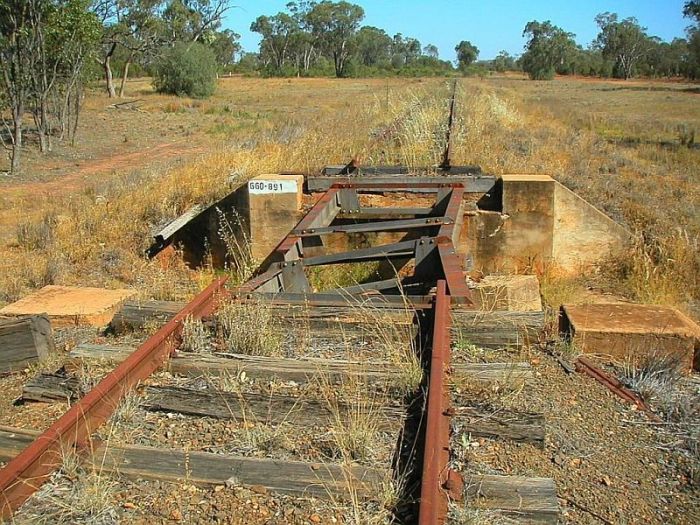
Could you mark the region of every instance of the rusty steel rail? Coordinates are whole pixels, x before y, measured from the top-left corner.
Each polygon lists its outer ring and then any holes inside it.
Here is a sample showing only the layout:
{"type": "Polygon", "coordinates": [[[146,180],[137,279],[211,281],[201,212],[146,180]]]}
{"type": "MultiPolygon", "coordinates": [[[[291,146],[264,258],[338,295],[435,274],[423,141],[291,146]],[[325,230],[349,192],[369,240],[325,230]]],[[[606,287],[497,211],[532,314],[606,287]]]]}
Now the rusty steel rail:
{"type": "Polygon", "coordinates": [[[450,419],[453,412],[446,380],[451,358],[450,339],[450,298],[447,294],[447,286],[445,280],[438,280],[434,308],[434,318],[427,400],[419,514],[418,525],[436,525],[445,523],[447,514],[449,497],[453,499],[461,499],[463,484],[461,477],[449,468],[450,428],[450,419]]]}
{"type": "Polygon", "coordinates": [[[618,379],[599,368],[589,359],[580,355],[575,362],[575,366],[578,371],[591,377],[607,388],[609,390],[624,400],[634,405],[640,410],[644,411],[650,419],[657,421],[660,419],[643,400],[640,396],[622,384],[618,379]]]}
{"type": "Polygon", "coordinates": [[[78,402],[74,405],[23,451],[9,462],[0,472],[0,516],[7,520],[62,464],[64,454],[72,450],[85,451],[90,450],[92,435],[112,414],[126,393],[132,389],[142,380],[148,377],[168,359],[172,352],[182,329],[182,322],[189,317],[203,317],[212,312],[226,281],[225,277],[215,281],[199,294],[172,319],[141,345],[123,362],[104,378],[78,402]]]}
{"type": "Polygon", "coordinates": [[[452,141],[454,120],[456,103],[456,97],[458,82],[455,78],[453,85],[448,121],[448,125],[446,139],[446,145],[444,150],[442,163],[439,166],[441,170],[449,171],[451,167],[452,141]]]}

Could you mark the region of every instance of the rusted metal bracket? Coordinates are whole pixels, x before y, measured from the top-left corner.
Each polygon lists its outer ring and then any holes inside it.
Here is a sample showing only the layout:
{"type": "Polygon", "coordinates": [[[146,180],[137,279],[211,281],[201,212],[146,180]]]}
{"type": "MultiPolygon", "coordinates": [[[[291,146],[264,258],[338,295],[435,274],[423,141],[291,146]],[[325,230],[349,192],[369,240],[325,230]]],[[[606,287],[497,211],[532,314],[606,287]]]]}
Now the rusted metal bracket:
{"type": "Polygon", "coordinates": [[[618,379],[599,368],[589,359],[580,355],[575,362],[575,366],[577,370],[593,378],[612,392],[626,401],[636,406],[650,417],[650,419],[658,421],[658,417],[644,401],[634,392],[622,384],[618,379]]]}
{"type": "Polygon", "coordinates": [[[448,182],[434,177],[429,181],[397,183],[371,182],[334,184],[288,234],[255,273],[256,277],[239,287],[234,293],[241,300],[252,294],[276,294],[275,300],[280,302],[286,299],[295,302],[300,299],[289,294],[305,293],[303,298],[311,304],[336,304],[341,296],[378,294],[392,303],[399,295],[423,303],[438,279],[446,279],[452,301],[462,304],[472,304],[463,273],[462,262],[457,250],[463,218],[464,184],[457,182],[448,182]],[[305,268],[325,265],[368,262],[369,261],[390,262],[396,274],[385,275],[376,281],[359,283],[336,290],[310,292],[308,282],[302,274],[305,268]],[[379,213],[390,215],[374,221],[365,217],[373,208],[360,205],[358,191],[400,192],[410,189],[420,188],[436,194],[435,203],[429,208],[402,208],[392,215],[392,208],[381,208],[379,213]],[[393,243],[332,253],[328,248],[327,236],[379,233],[381,232],[406,233],[393,243]],[[412,274],[398,272],[412,260],[415,262],[412,274]],[[335,293],[336,297],[327,298],[328,292],[335,293]],[[342,213],[344,222],[335,220],[342,213]],[[293,268],[284,267],[291,264],[293,268]]]}

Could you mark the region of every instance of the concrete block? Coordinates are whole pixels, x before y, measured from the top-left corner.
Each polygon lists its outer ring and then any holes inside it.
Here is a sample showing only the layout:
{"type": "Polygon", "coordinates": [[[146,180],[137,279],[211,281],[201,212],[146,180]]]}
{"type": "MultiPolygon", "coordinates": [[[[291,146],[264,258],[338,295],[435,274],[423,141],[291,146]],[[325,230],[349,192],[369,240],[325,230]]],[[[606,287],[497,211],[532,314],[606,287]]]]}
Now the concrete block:
{"type": "Polygon", "coordinates": [[[542,306],[538,278],[534,275],[488,275],[478,282],[469,285],[473,288],[473,297],[479,309],[487,311],[499,310],[514,311],[542,311],[542,306]]]}
{"type": "Polygon", "coordinates": [[[660,306],[619,303],[609,304],[565,305],[561,308],[559,325],[560,333],[571,340],[579,351],[606,356],[622,361],[628,361],[637,364],[655,356],[670,354],[676,355],[688,371],[693,368],[698,369],[700,353],[700,327],[689,318],[673,308],[660,306]]]}
{"type": "Polygon", "coordinates": [[[248,181],[247,190],[247,211],[252,255],[254,259],[263,260],[281,241],[298,222],[301,217],[303,193],[303,175],[262,175],[248,181]]]}
{"type": "Polygon", "coordinates": [[[540,267],[547,262],[552,252],[552,236],[554,217],[554,192],[555,182],[551,177],[542,175],[503,175],[503,203],[502,212],[509,217],[504,224],[504,251],[512,260],[510,266],[514,269],[540,267]]]}
{"type": "Polygon", "coordinates": [[[554,220],[552,250],[552,259],[559,268],[573,272],[593,264],[611,252],[624,246],[631,237],[630,232],[604,214],[592,205],[560,183],[556,183],[554,194],[554,220]]]}
{"type": "Polygon", "coordinates": [[[135,290],[123,289],[112,290],[97,288],[88,288],[48,285],[16,302],[0,309],[0,316],[22,316],[46,314],[54,326],[86,325],[99,327],[107,325],[121,305],[126,299],[135,295],[135,290]]]}
{"type": "Polygon", "coordinates": [[[546,175],[504,175],[487,202],[480,202],[485,208],[465,213],[466,225],[465,243],[471,259],[471,268],[486,273],[542,270],[551,263],[564,273],[575,274],[595,263],[615,250],[622,248],[630,237],[628,231],[570,190],[546,175]]]}

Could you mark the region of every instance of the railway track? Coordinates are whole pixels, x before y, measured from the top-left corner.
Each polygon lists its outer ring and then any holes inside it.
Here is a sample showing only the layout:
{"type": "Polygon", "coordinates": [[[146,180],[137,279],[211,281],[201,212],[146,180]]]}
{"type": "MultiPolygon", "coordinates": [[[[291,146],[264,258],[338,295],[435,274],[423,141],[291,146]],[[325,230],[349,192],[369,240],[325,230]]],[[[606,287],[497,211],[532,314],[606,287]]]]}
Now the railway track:
{"type": "Polygon", "coordinates": [[[472,476],[456,470],[451,450],[455,426],[467,435],[537,442],[543,440],[543,421],[514,415],[503,419],[453,404],[453,385],[459,381],[528,381],[529,369],[508,362],[477,366],[464,358],[452,359],[462,340],[483,348],[520,347],[542,327],[542,315],[477,311],[463,273],[463,254],[459,253],[466,196],[483,191],[471,168],[451,166],[457,85],[455,81],[451,97],[445,151],[438,171],[447,177],[418,177],[393,169],[366,171],[352,163],[320,182],[328,185],[321,197],[262,264],[247,283],[228,287],[225,278],[217,280],[187,304],[161,303],[127,304],[112,323],[116,331],[144,326],[155,319],[165,324],[138,347],[79,347],[71,356],[74,363],[99,357],[119,364],[85,395],[69,377],[46,374],[25,389],[26,400],[75,399],[71,408],[41,435],[0,432],[0,451],[18,451],[0,472],[1,514],[6,520],[60,468],[67,450],[78,452],[88,463],[98,456],[108,471],[135,478],[173,479],[186,474],[197,483],[215,485],[231,481],[300,496],[372,497],[388,479],[401,487],[392,516],[399,521],[425,525],[447,523],[451,503],[466,497],[519,498],[520,503],[501,509],[513,515],[556,522],[557,504],[529,505],[533,500],[552,499],[550,484],[521,492],[530,480],[500,480],[495,476],[472,476]],[[284,425],[312,431],[331,426],[337,435],[351,430],[357,418],[370,419],[373,430],[394,446],[382,459],[350,457],[337,442],[333,453],[324,461],[253,458],[241,455],[178,451],[131,445],[108,447],[95,438],[100,427],[109,420],[124,398],[136,396],[142,409],[152,414],[167,413],[248,424],[251,418],[263,427],[284,425]],[[267,320],[258,335],[269,337],[268,328],[285,334],[276,342],[282,355],[264,356],[218,350],[204,354],[190,351],[193,325],[210,345],[252,327],[229,313],[247,311],[267,320]],[[159,368],[184,378],[220,377],[311,385],[305,394],[283,390],[260,393],[243,388],[231,393],[219,388],[194,388],[191,383],[153,384],[148,381],[159,368]],[[373,277],[360,283],[314,290],[308,275],[334,265],[372,265],[373,277]],[[416,194],[423,205],[411,208],[372,207],[371,195],[416,194]],[[389,327],[402,346],[400,364],[383,354],[381,331],[389,327]],[[342,389],[355,384],[355,392],[377,389],[383,394],[367,408],[342,389]],[[417,362],[419,374],[407,380],[404,369],[417,362]],[[356,238],[371,239],[371,246],[356,247],[356,238]],[[331,349],[346,348],[343,356],[331,349]]]}

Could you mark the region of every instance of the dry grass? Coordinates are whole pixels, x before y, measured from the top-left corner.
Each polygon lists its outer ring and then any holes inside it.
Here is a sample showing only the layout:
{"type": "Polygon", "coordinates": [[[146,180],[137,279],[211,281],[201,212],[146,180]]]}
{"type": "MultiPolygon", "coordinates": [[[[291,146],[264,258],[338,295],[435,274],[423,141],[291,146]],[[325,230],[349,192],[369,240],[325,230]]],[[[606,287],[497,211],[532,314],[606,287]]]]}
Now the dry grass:
{"type": "Polygon", "coordinates": [[[462,503],[450,502],[448,514],[448,518],[453,525],[514,525],[521,522],[520,520],[507,517],[496,511],[490,510],[476,509],[462,503]]]}
{"type": "MultiPolygon", "coordinates": [[[[392,81],[391,111],[376,95],[376,81],[334,81],[318,79],[291,81],[238,79],[223,81],[214,99],[201,104],[155,95],[145,84],[138,89],[144,113],[106,111],[116,127],[122,118],[125,130],[142,124],[155,132],[159,141],[178,130],[178,123],[191,128],[191,141],[208,144],[207,153],[191,162],[157,165],[133,171],[126,161],[123,171],[85,181],[74,175],[63,184],[53,183],[0,188],[3,207],[0,223],[18,234],[11,237],[0,235],[0,302],[10,302],[30,290],[48,283],[138,288],[144,297],[177,300],[186,299],[211,280],[212,272],[206,268],[195,273],[173,258],[165,266],[143,259],[152,232],[196,204],[208,204],[232,191],[231,175],[241,182],[258,174],[292,170],[315,172],[328,163],[342,163],[353,157],[405,164],[405,154],[417,159],[418,153],[405,151],[391,140],[378,140],[372,131],[385,127],[399,115],[407,115],[403,108],[415,89],[420,100],[428,90],[417,81],[392,81]],[[152,114],[173,103],[181,104],[184,110],[167,114],[171,124],[167,129],[157,128],[152,114]],[[211,121],[227,129],[223,142],[200,136],[211,121]],[[241,129],[241,122],[251,123],[241,129]],[[51,194],[42,196],[44,188],[51,194]]],[[[104,98],[88,99],[85,123],[104,112],[104,98]]],[[[244,278],[249,267],[233,269],[244,278]]],[[[142,152],[141,166],[147,163],[148,152],[142,152]]],[[[104,156],[103,150],[92,152],[104,156]]]]}
{"type": "Polygon", "coordinates": [[[328,377],[321,375],[318,379],[318,389],[331,414],[330,421],[331,432],[336,450],[342,460],[349,462],[365,462],[373,456],[373,449],[378,437],[378,419],[381,405],[389,400],[377,394],[367,383],[366,379],[359,376],[346,376],[340,384],[332,383],[328,377]]]}
{"type": "Polygon", "coordinates": [[[118,522],[118,506],[117,495],[119,488],[118,483],[114,478],[103,472],[99,464],[86,462],[73,449],[64,451],[61,470],[54,474],[24,506],[14,519],[14,523],[21,523],[42,525],[65,524],[108,525],[118,522]]]}
{"type": "Polygon", "coordinates": [[[637,356],[635,363],[628,359],[623,368],[623,377],[628,385],[640,394],[645,401],[651,402],[663,396],[666,392],[680,381],[683,376],[683,371],[687,364],[681,352],[673,352],[657,349],[650,352],[640,352],[641,356],[637,356]]]}
{"type": "MultiPolygon", "coordinates": [[[[416,391],[422,381],[423,373],[420,348],[416,347],[415,334],[416,328],[413,323],[414,311],[403,294],[404,304],[398,307],[398,315],[390,318],[384,310],[367,303],[360,304],[355,310],[355,314],[362,320],[363,329],[371,336],[374,347],[374,358],[390,363],[394,371],[398,372],[391,386],[398,393],[409,394],[416,391]]],[[[348,359],[352,359],[353,348],[347,348],[348,359]]]]}
{"type": "Polygon", "coordinates": [[[232,302],[225,304],[218,308],[216,315],[223,339],[229,351],[233,353],[261,356],[280,356],[282,352],[282,344],[284,340],[284,330],[279,321],[275,316],[273,306],[263,301],[249,301],[243,304],[232,302]]]}
{"type": "Polygon", "coordinates": [[[688,85],[656,83],[625,83],[560,79],[553,82],[529,82],[518,79],[495,77],[485,81],[463,80],[462,84],[454,152],[455,162],[480,165],[490,173],[545,173],[553,176],[639,235],[631,251],[602,266],[608,285],[634,300],[677,306],[692,313],[700,298],[698,239],[700,235],[700,187],[697,183],[697,167],[700,163],[700,149],[688,147],[694,129],[700,129],[700,114],[697,110],[697,96],[688,85]]]}
{"type": "Polygon", "coordinates": [[[231,285],[238,285],[244,283],[251,278],[258,265],[258,261],[255,261],[252,254],[252,246],[248,237],[241,217],[236,215],[232,223],[222,211],[217,208],[218,219],[219,223],[218,234],[226,246],[228,271],[231,285]]]}
{"type": "Polygon", "coordinates": [[[342,287],[352,286],[379,279],[379,269],[382,263],[374,262],[364,262],[360,263],[350,263],[336,264],[324,266],[314,266],[307,269],[308,277],[310,285],[315,292],[320,292],[342,287]]]}
{"type": "Polygon", "coordinates": [[[211,342],[209,330],[204,325],[200,319],[196,319],[191,316],[184,320],[179,350],[186,352],[201,353],[209,352],[211,348],[211,342]]]}
{"type": "Polygon", "coordinates": [[[546,265],[539,278],[540,284],[540,292],[544,305],[557,310],[561,305],[570,304],[575,304],[583,297],[585,290],[580,276],[573,276],[560,271],[551,265],[546,265]]]}
{"type": "Polygon", "coordinates": [[[639,394],[662,418],[668,424],[664,428],[665,432],[673,437],[677,445],[683,445],[696,459],[700,457],[700,389],[696,381],[686,376],[687,361],[681,353],[656,348],[646,352],[640,352],[633,363],[630,359],[622,365],[620,375],[623,382],[639,394]]]}

